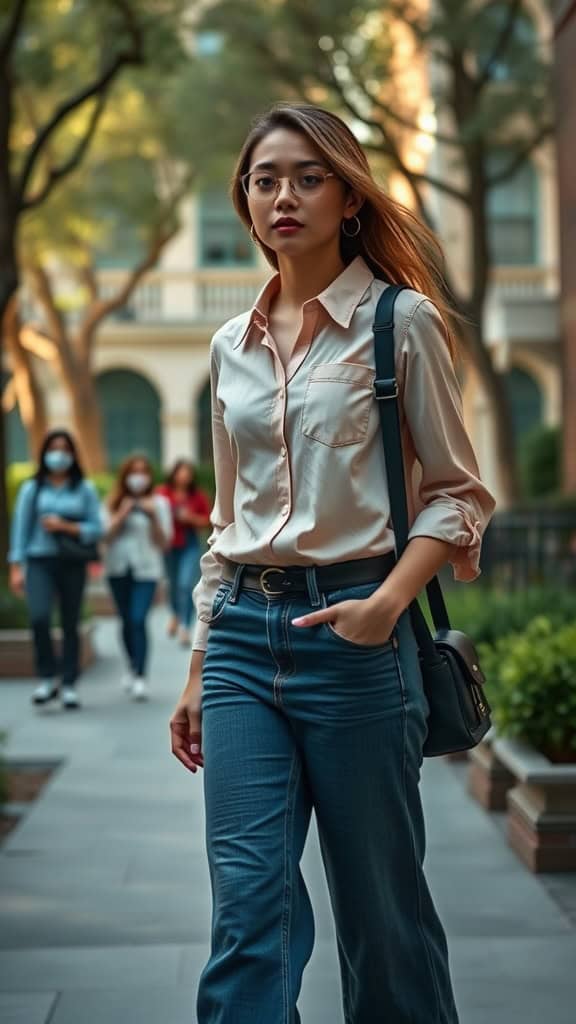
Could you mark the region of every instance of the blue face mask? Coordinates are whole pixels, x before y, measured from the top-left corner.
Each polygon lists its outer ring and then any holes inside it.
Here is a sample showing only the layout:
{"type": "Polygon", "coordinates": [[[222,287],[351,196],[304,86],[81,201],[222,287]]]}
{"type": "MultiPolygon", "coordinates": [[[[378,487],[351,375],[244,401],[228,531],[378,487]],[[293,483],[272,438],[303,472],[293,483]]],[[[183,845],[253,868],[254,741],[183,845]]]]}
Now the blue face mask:
{"type": "Polygon", "coordinates": [[[68,452],[60,450],[47,451],[43,458],[44,464],[47,470],[51,472],[65,472],[70,469],[74,461],[73,456],[68,452]]]}

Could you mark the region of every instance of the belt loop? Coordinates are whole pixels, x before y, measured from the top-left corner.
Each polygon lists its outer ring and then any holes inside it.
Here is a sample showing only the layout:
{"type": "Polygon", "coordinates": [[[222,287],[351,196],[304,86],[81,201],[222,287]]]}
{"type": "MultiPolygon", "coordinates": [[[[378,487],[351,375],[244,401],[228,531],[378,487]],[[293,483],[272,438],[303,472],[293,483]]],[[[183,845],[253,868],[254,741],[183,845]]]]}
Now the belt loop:
{"type": "Polygon", "coordinates": [[[306,580],[310,602],[313,608],[317,608],[321,606],[321,601],[316,574],[316,566],[308,566],[306,569],[306,580]]]}
{"type": "Polygon", "coordinates": [[[243,573],[247,565],[243,564],[239,564],[236,569],[234,574],[234,578],[228,601],[231,605],[237,603],[239,590],[241,585],[243,573]]]}

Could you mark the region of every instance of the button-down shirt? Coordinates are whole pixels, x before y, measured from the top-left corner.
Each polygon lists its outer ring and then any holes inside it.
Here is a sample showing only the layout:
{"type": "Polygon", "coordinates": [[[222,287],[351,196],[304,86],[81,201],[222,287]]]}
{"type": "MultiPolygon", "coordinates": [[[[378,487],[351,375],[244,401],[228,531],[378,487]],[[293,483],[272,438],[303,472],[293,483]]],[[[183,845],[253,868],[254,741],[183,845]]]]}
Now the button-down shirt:
{"type": "MultiPolygon", "coordinates": [[[[388,284],[376,278],[359,256],[322,293],[304,304],[302,328],[285,367],[280,359],[269,325],[270,303],[280,287],[278,274],[266,284],[251,310],[227,322],[214,335],[211,346],[212,421],[217,496],[211,518],[213,530],[201,562],[202,577],[193,594],[198,616],[193,648],[206,650],[212,604],[220,577],[222,560],[265,565],[321,565],[389,553],[394,547],[379,414],[372,387],[375,376],[373,322],[377,301],[388,284]]],[[[400,293],[395,306],[395,353],[411,538],[424,535],[451,543],[450,557],[456,580],[473,580],[478,574],[481,535],[493,511],[495,501],[480,479],[476,458],[463,421],[461,393],[439,312],[425,295],[406,288],[400,293]]]]}
{"type": "Polygon", "coordinates": [[[21,563],[30,558],[58,557],[58,547],[55,535],[45,530],[41,519],[46,516],[57,516],[77,523],[79,527],[79,536],[86,543],[97,541],[102,533],[99,512],[99,499],[95,488],[91,481],[84,479],[74,485],[68,481],[59,486],[54,486],[47,478],[39,488],[35,478],[24,482],[19,490],[12,521],[10,549],[7,560],[12,563],[21,563]]]}
{"type": "MultiPolygon", "coordinates": [[[[131,510],[122,524],[117,534],[104,545],[104,571],[108,577],[119,577],[130,573],[135,580],[159,580],[164,572],[164,556],[162,548],[155,541],[150,516],[135,503],[135,507],[131,510]]],[[[160,494],[154,494],[152,498],[159,527],[167,546],[172,538],[172,515],[168,499],[160,494]]],[[[103,503],[101,509],[102,523],[106,533],[110,527],[111,515],[108,505],[103,503]]]]}

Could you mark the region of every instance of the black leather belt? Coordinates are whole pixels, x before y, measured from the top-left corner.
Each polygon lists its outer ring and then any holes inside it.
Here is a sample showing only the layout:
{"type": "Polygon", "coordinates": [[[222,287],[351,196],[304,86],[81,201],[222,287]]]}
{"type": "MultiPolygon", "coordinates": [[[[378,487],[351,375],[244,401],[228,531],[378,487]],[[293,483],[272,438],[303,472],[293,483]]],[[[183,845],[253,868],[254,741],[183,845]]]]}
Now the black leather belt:
{"type": "MultiPolygon", "coordinates": [[[[384,555],[314,567],[316,583],[319,591],[323,592],[366,583],[381,581],[389,574],[395,563],[395,556],[393,552],[384,555]]],[[[259,590],[269,596],[279,596],[283,594],[295,592],[305,592],[309,589],[305,566],[290,566],[286,567],[244,564],[241,576],[240,588],[259,590]]],[[[222,579],[227,582],[234,582],[239,564],[227,560],[223,566],[222,579]]]]}

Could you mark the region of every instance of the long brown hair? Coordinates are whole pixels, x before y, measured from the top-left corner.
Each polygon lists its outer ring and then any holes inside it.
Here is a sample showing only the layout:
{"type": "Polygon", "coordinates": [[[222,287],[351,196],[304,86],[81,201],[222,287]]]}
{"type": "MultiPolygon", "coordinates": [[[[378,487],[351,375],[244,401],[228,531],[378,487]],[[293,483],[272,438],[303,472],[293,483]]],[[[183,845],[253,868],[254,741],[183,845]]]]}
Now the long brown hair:
{"type": "Polygon", "coordinates": [[[136,452],[126,458],[120,466],[117,473],[116,481],[108,499],[108,503],[109,507],[112,511],[116,511],[124,497],[130,496],[131,492],[127,489],[126,478],[132,471],[133,465],[137,462],[142,462],[146,464],[150,477],[150,486],[139,497],[147,496],[152,493],[154,485],[153,476],[153,470],[150,461],[146,455],[136,452]]]}
{"type": "MultiPolygon", "coordinates": [[[[446,338],[452,358],[456,355],[455,329],[460,316],[447,299],[444,272],[444,257],[440,244],[431,230],[416,217],[414,213],[390,197],[374,179],[364,150],[344,121],[329,111],[309,104],[289,102],[277,104],[255,120],[239,155],[231,185],[231,196],[238,215],[249,229],[252,223],[241,177],[248,171],[255,146],[273,130],[282,127],[304,134],[321,154],[328,167],[365,200],[358,214],[361,226],[359,234],[352,239],[342,235],[341,246],[342,259],[347,264],[360,254],[376,276],[392,283],[402,283],[425,294],[439,310],[446,328],[446,338]]],[[[259,242],[267,260],[273,267],[278,268],[276,252],[259,242]]]]}

